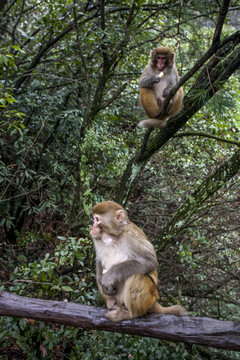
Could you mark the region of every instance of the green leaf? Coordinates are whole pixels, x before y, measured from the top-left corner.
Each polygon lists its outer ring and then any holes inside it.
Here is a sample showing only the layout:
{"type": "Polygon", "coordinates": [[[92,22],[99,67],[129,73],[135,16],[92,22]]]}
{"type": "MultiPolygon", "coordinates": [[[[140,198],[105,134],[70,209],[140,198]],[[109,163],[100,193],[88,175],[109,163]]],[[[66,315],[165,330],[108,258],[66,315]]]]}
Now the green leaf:
{"type": "Polygon", "coordinates": [[[9,61],[7,56],[2,54],[0,54],[0,64],[3,63],[4,64],[8,64],[8,60],[9,61]]]}
{"type": "Polygon", "coordinates": [[[67,286],[63,286],[62,289],[63,291],[68,292],[72,292],[73,290],[71,287],[67,286]]]}

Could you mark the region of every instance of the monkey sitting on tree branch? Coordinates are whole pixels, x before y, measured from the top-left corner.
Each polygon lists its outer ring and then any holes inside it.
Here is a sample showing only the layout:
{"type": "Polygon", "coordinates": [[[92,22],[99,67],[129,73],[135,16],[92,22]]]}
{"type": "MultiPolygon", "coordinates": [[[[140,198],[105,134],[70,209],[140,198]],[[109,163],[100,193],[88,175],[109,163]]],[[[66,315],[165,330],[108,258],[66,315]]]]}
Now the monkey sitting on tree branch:
{"type": "Polygon", "coordinates": [[[163,314],[188,315],[186,311],[181,305],[175,305],[168,307],[161,306],[157,301],[159,297],[157,289],[158,280],[157,273],[157,259],[153,246],[148,240],[144,233],[133,223],[129,220],[126,210],[120,205],[111,201],[107,201],[94,206],[92,213],[93,215],[93,224],[90,232],[94,242],[96,253],[96,272],[97,284],[102,297],[106,303],[107,309],[105,315],[109,320],[118,321],[140,317],[148,313],[163,314]]]}
{"type": "Polygon", "coordinates": [[[175,55],[169,47],[158,47],[150,52],[150,60],[142,74],[139,81],[139,90],[141,103],[149,118],[140,122],[139,126],[143,128],[160,128],[166,125],[166,119],[178,113],[182,106],[183,94],[183,89],[180,87],[176,93],[170,101],[167,108],[167,114],[162,116],[160,115],[163,108],[163,103],[165,99],[169,94],[171,90],[177,83],[179,79],[174,59],[175,55]]]}

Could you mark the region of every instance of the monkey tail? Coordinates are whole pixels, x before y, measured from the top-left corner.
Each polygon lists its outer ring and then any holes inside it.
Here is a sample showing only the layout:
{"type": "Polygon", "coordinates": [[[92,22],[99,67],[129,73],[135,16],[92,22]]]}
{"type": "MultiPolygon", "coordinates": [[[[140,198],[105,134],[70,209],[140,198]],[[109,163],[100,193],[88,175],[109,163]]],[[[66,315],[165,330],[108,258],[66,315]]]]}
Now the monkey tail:
{"type": "Polygon", "coordinates": [[[138,126],[142,128],[161,128],[165,126],[166,124],[166,120],[164,119],[149,118],[149,119],[144,120],[139,123],[138,126]]]}
{"type": "Polygon", "coordinates": [[[175,305],[167,307],[165,307],[161,306],[158,302],[155,302],[148,311],[149,313],[162,314],[171,314],[175,315],[182,316],[188,315],[188,313],[184,307],[180,305],[175,305]]]}

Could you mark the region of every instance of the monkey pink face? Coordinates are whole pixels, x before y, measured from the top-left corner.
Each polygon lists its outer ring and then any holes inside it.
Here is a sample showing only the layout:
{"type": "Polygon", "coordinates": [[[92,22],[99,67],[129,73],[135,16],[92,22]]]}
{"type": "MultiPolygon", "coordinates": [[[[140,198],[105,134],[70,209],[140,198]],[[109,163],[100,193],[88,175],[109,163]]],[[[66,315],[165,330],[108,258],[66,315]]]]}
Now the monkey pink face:
{"type": "Polygon", "coordinates": [[[163,70],[167,64],[167,57],[163,55],[158,55],[156,59],[156,66],[158,70],[163,70]]]}
{"type": "Polygon", "coordinates": [[[93,218],[93,224],[91,228],[90,233],[94,238],[99,238],[101,235],[101,224],[102,220],[100,216],[94,215],[93,218]]]}

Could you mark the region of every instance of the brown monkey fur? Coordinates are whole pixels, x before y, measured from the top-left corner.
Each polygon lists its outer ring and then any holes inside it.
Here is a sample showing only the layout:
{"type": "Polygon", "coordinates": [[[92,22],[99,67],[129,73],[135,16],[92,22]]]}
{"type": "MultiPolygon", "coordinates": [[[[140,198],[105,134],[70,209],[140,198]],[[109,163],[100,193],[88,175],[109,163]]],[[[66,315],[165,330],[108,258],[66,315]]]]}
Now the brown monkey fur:
{"type": "Polygon", "coordinates": [[[161,118],[159,117],[162,109],[164,100],[168,95],[171,90],[177,83],[179,79],[174,59],[175,55],[169,47],[158,47],[150,52],[150,60],[143,72],[139,80],[139,90],[141,103],[149,118],[140,122],[138,126],[145,128],[160,128],[166,125],[166,119],[178,113],[182,105],[183,94],[183,90],[181,87],[173,97],[170,102],[167,109],[168,114],[161,118]]]}
{"type": "Polygon", "coordinates": [[[148,240],[144,233],[133,223],[129,219],[127,213],[123,207],[116,203],[111,201],[105,201],[93,207],[93,224],[90,232],[94,242],[96,253],[96,275],[98,288],[107,306],[106,317],[113,321],[118,321],[140,317],[150,313],[185,315],[187,314],[186,310],[180,305],[176,305],[168,307],[163,307],[156,301],[159,297],[157,289],[158,278],[157,271],[157,260],[155,251],[152,244],[148,240]]]}

